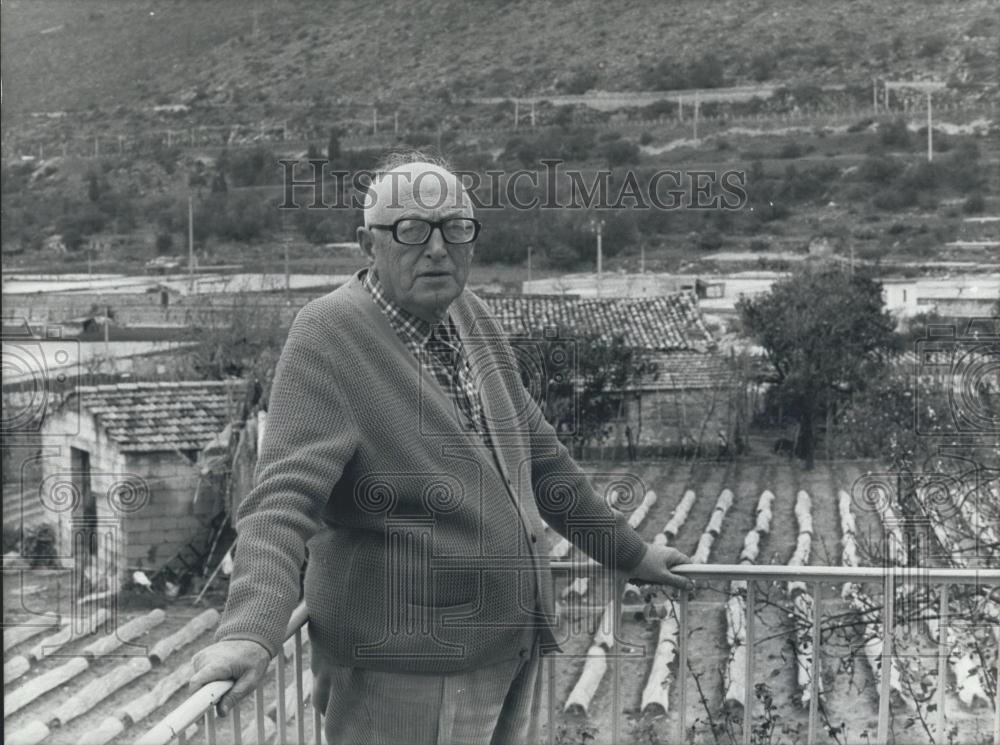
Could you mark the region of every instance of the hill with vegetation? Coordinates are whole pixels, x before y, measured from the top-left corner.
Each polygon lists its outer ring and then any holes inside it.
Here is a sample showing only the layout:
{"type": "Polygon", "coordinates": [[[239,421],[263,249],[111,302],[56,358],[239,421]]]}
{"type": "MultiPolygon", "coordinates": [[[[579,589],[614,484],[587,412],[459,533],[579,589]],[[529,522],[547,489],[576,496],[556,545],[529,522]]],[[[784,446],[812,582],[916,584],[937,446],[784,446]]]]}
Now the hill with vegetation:
{"type": "MultiPolygon", "coordinates": [[[[456,0],[375,3],[160,0],[13,0],[1,6],[4,81],[2,238],[5,263],[46,269],[94,261],[115,268],[186,250],[188,194],[193,197],[195,243],[202,261],[244,262],[265,270],[280,267],[272,245],[290,238],[293,269],[340,268],[357,260],[352,254],[333,261],[326,243],[351,240],[359,218],[354,210],[303,210],[280,216],[280,156],[325,156],[345,171],[369,168],[384,148],[403,145],[438,150],[467,170],[539,170],[541,158],[561,158],[591,183],[599,171],[611,169],[616,190],[631,169],[645,184],[656,169],[738,169],[748,174],[744,210],[613,210],[604,214],[607,269],[706,270],[702,260],[713,251],[742,251],[754,267],[819,244],[839,255],[874,261],[949,258],[942,246],[962,235],[964,215],[991,214],[998,204],[996,121],[999,19],[990,0],[942,3],[907,0],[895,2],[635,2],[625,6],[593,0],[461,3],[456,0]],[[705,103],[697,139],[673,103],[661,101],[612,112],[581,106],[538,105],[536,129],[522,105],[520,127],[515,129],[511,102],[469,101],[592,92],[708,89],[754,85],[774,95],[733,103],[705,103]],[[921,92],[894,93],[894,113],[871,116],[872,79],[942,79],[948,87],[933,94],[945,120],[935,120],[936,163],[926,164],[921,92]],[[371,135],[373,108],[383,119],[377,138],[371,135]]],[[[532,245],[536,272],[591,266],[594,210],[507,210],[487,226],[477,248],[481,261],[520,270],[532,245]]]]}
{"type": "Polygon", "coordinates": [[[636,90],[710,87],[768,82],[783,85],[847,84],[869,90],[871,77],[937,77],[978,97],[996,90],[998,18],[991,0],[938,3],[915,0],[875,3],[838,0],[819,2],[725,0],[718,2],[640,0],[624,5],[597,0],[563,2],[427,0],[375,3],[318,1],[160,0],[66,2],[62,0],[17,0],[3,3],[4,120],[31,112],[127,108],[195,102],[256,118],[352,104],[401,104],[422,107],[449,99],[473,96],[521,96],[593,89],[636,90]]]}

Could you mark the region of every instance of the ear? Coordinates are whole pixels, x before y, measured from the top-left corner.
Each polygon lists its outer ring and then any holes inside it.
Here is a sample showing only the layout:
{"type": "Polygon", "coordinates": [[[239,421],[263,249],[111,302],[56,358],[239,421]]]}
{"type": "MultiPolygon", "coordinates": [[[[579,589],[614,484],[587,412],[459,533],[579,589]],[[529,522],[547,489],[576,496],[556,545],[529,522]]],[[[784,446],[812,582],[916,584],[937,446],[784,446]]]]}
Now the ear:
{"type": "Polygon", "coordinates": [[[363,226],[359,226],[356,232],[357,240],[362,251],[368,258],[372,262],[374,262],[374,237],[373,233],[370,229],[363,226]]]}

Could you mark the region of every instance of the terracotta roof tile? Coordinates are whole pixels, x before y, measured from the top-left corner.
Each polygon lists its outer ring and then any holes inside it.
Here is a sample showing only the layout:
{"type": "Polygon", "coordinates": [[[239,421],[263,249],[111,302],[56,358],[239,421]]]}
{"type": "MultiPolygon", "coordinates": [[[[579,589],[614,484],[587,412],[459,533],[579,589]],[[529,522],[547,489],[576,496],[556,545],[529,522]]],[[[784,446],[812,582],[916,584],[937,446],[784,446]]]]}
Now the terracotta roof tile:
{"type": "Polygon", "coordinates": [[[704,351],[715,347],[716,343],[704,322],[694,297],[688,292],[652,298],[581,298],[573,296],[533,295],[480,295],[483,300],[509,334],[527,334],[558,326],[580,333],[594,333],[609,336],[621,333],[630,346],[659,351],[681,350],[704,351]]]}
{"type": "Polygon", "coordinates": [[[234,379],[226,381],[145,382],[78,387],[72,396],[80,396],[81,409],[95,416],[99,424],[124,452],[149,452],[178,449],[201,449],[238,414],[244,397],[245,382],[234,379]]]}

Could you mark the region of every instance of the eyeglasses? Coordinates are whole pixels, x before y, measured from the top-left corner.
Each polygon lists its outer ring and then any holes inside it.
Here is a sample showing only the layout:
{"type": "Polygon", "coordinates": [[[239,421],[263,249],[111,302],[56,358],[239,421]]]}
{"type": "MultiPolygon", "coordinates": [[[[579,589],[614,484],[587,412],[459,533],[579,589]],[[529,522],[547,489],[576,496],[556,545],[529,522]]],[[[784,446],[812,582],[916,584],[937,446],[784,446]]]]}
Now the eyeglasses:
{"type": "Polygon", "coordinates": [[[371,224],[367,227],[385,230],[391,230],[395,241],[405,245],[423,245],[429,240],[435,228],[439,228],[443,239],[449,244],[468,244],[475,240],[481,229],[481,224],[473,218],[454,217],[436,221],[419,218],[405,218],[398,220],[392,224],[371,224]]]}

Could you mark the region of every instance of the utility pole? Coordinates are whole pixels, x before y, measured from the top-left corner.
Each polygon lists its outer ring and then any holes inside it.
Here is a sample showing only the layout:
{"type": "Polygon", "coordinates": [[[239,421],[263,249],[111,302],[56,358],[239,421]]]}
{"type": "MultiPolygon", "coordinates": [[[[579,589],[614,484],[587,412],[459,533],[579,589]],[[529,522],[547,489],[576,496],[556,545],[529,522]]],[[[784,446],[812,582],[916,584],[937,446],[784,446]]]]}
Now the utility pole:
{"type": "Polygon", "coordinates": [[[699,141],[698,134],[698,126],[700,103],[697,92],[695,95],[694,111],[693,128],[693,138],[696,143],[699,141]]]}
{"type": "MultiPolygon", "coordinates": [[[[888,102],[889,91],[894,88],[898,88],[924,90],[927,98],[927,162],[933,162],[933,137],[932,130],[933,126],[932,109],[932,90],[946,88],[946,83],[939,81],[885,81],[884,86],[886,99],[888,102]]],[[[908,99],[904,99],[904,103],[908,103],[908,99]]],[[[888,104],[885,109],[888,110],[888,104]]]]}
{"type": "Polygon", "coordinates": [[[105,353],[110,359],[109,336],[110,314],[110,306],[106,304],[105,308],[104,329],[104,335],[105,353]]]}
{"type": "Polygon", "coordinates": [[[377,108],[373,108],[373,134],[378,134],[378,119],[377,108]]]}
{"type": "Polygon", "coordinates": [[[289,260],[289,245],[291,240],[290,236],[286,235],[283,241],[283,256],[285,280],[285,290],[286,304],[290,304],[290,283],[289,260]]]}
{"type": "Polygon", "coordinates": [[[394,136],[398,136],[398,111],[394,111],[394,136]]]}
{"type": "Polygon", "coordinates": [[[189,277],[191,289],[193,292],[194,280],[193,276],[194,270],[194,263],[195,259],[194,254],[193,223],[193,200],[190,194],[188,196],[188,233],[189,255],[189,277]]]}
{"type": "Polygon", "coordinates": [[[528,281],[531,281],[532,277],[532,246],[530,243],[527,247],[527,271],[528,281]]]}
{"type": "Polygon", "coordinates": [[[877,115],[878,111],[877,78],[872,78],[873,90],[873,113],[877,115]]]}
{"type": "Polygon", "coordinates": [[[926,90],[927,102],[927,158],[928,162],[932,162],[933,158],[932,133],[932,116],[931,93],[930,87],[926,90]]]}
{"type": "Polygon", "coordinates": [[[644,274],[645,270],[645,247],[644,243],[640,243],[640,274],[644,274]]]}
{"type": "Polygon", "coordinates": [[[536,118],[535,101],[533,100],[531,101],[530,116],[530,121],[533,129],[536,125],[536,118]]]}
{"type": "Polygon", "coordinates": [[[597,220],[592,223],[592,228],[596,230],[597,244],[597,273],[596,294],[599,299],[602,294],[603,264],[602,239],[602,233],[604,224],[604,220],[597,220]]]}
{"type": "Polygon", "coordinates": [[[515,131],[518,127],[519,117],[519,101],[515,97],[514,102],[514,127],[515,131]]]}

